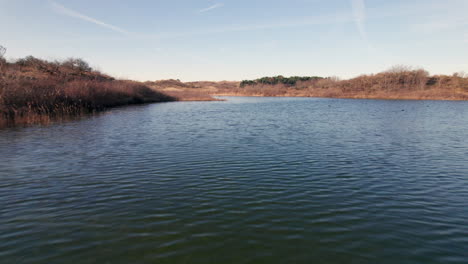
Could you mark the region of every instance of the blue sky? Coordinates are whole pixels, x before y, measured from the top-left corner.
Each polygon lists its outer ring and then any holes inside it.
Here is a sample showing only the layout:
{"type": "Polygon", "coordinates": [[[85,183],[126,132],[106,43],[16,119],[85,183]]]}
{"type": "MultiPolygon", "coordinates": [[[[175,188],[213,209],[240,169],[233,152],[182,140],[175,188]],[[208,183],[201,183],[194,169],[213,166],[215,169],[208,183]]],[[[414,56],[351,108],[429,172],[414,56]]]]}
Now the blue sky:
{"type": "Polygon", "coordinates": [[[132,1],[98,0],[0,0],[0,44],[8,48],[6,56],[11,59],[32,55],[46,59],[63,59],[69,57],[81,57],[97,68],[116,77],[140,80],[153,80],[173,78],[185,81],[200,80],[235,80],[250,79],[268,75],[305,75],[336,76],[348,78],[364,73],[375,73],[399,64],[422,67],[433,73],[450,74],[461,71],[468,72],[468,0],[460,0],[251,0],[138,0],[132,1]]]}

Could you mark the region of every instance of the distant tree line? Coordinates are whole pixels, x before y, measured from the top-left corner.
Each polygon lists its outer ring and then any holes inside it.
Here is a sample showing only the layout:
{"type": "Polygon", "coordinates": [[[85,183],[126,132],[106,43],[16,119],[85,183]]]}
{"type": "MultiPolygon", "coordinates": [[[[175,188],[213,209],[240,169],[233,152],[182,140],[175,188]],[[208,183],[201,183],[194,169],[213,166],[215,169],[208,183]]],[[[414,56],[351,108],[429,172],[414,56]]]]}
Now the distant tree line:
{"type": "Polygon", "coordinates": [[[312,81],[324,79],[323,77],[313,76],[296,76],[286,77],[279,75],[280,76],[268,77],[263,77],[258,79],[252,80],[244,80],[240,83],[240,87],[251,86],[260,84],[267,85],[273,85],[282,84],[288,86],[292,86],[296,85],[297,82],[302,81],[312,81]]]}

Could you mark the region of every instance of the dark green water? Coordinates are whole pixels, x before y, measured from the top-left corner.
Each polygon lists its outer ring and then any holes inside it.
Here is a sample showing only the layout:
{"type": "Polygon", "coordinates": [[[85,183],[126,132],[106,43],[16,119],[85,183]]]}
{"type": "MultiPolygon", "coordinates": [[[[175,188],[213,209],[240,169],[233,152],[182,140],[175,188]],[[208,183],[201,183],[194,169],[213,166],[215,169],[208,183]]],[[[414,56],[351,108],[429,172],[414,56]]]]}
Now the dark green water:
{"type": "Polygon", "coordinates": [[[290,98],[230,98],[225,102],[169,103],[123,108],[85,120],[42,127],[0,130],[0,263],[325,263],[468,263],[468,102],[350,100],[290,98]]]}

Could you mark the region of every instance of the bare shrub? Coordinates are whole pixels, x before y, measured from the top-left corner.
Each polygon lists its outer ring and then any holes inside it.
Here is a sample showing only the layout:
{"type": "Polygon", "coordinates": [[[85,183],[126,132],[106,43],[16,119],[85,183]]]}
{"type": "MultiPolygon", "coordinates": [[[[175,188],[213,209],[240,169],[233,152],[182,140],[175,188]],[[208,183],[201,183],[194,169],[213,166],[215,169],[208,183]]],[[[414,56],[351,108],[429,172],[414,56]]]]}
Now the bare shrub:
{"type": "Polygon", "coordinates": [[[83,59],[77,58],[69,58],[61,63],[61,66],[71,69],[75,69],[81,71],[89,72],[93,70],[89,65],[88,62],[84,61],[83,59]]]}
{"type": "Polygon", "coordinates": [[[6,48],[1,45],[0,46],[0,58],[4,58],[2,57],[4,56],[6,52],[6,48]]]}
{"type": "Polygon", "coordinates": [[[457,72],[453,74],[453,77],[466,78],[468,78],[468,74],[466,72],[462,71],[458,72],[457,72]]]}
{"type": "MultiPolygon", "coordinates": [[[[6,63],[6,58],[5,60],[4,55],[6,52],[6,48],[0,45],[0,71],[1,71],[3,67],[6,63]]],[[[1,79],[1,74],[0,77],[1,79]]]]}
{"type": "Polygon", "coordinates": [[[401,73],[406,72],[413,71],[413,67],[412,66],[402,65],[394,65],[385,72],[394,73],[401,73]]]}
{"type": "Polygon", "coordinates": [[[27,56],[27,57],[19,59],[16,61],[16,65],[23,66],[23,67],[27,66],[34,67],[38,67],[41,65],[45,64],[45,61],[42,60],[34,57],[35,56],[27,56]]]}

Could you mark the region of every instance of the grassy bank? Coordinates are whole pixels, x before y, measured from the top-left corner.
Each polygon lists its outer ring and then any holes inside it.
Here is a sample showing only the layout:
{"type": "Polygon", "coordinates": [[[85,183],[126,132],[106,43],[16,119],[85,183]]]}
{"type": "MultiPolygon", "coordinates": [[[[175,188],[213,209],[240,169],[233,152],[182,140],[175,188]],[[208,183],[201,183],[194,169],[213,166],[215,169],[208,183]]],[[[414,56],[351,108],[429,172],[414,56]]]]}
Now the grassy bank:
{"type": "Polygon", "coordinates": [[[67,119],[104,110],[111,107],[133,104],[173,101],[177,99],[157,91],[141,83],[130,81],[118,80],[94,70],[84,61],[77,59],[71,59],[61,62],[49,62],[32,57],[28,57],[14,62],[0,61],[0,127],[39,123],[46,123],[54,120],[67,119]]]}

